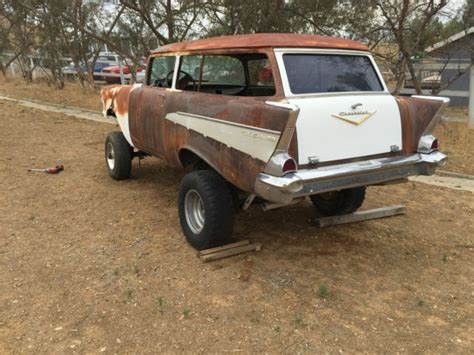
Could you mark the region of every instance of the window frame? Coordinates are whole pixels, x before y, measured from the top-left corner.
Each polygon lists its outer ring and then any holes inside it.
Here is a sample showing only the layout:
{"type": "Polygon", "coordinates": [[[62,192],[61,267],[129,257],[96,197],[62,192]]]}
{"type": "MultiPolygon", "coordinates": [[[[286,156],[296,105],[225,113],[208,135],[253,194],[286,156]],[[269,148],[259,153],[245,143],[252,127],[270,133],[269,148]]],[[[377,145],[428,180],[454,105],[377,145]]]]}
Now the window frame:
{"type": "MultiPolygon", "coordinates": [[[[182,61],[185,57],[194,56],[202,56],[201,60],[206,66],[206,57],[233,57],[239,61],[241,63],[244,75],[244,78],[245,82],[244,87],[247,87],[249,85],[248,70],[247,63],[242,61],[234,56],[233,53],[202,53],[198,52],[196,53],[189,53],[185,55],[181,56],[179,56],[179,60],[178,73],[181,68],[182,62],[182,61]]],[[[197,91],[187,91],[190,92],[204,93],[205,92],[197,91]]],[[[235,96],[233,95],[224,95],[227,96],[235,96]]],[[[222,83],[224,85],[228,85],[223,83],[222,83]]],[[[243,96],[239,96],[237,97],[241,97],[243,96]]],[[[203,66],[202,69],[204,68],[203,66]]]]}
{"type": "MultiPolygon", "coordinates": [[[[182,59],[187,56],[203,56],[205,62],[205,57],[214,56],[234,56],[250,54],[259,54],[264,55],[269,62],[273,79],[275,91],[273,95],[259,96],[249,96],[227,95],[198,91],[185,91],[189,93],[208,95],[215,95],[229,97],[233,97],[255,99],[273,99],[282,95],[281,86],[281,82],[278,69],[278,66],[275,60],[274,54],[272,50],[257,49],[255,50],[217,51],[216,50],[208,51],[202,51],[190,52],[183,55],[177,55],[177,65],[175,71],[175,75],[181,67],[182,59]]],[[[246,86],[250,86],[250,80],[249,75],[248,64],[247,60],[242,62],[244,71],[246,86]]],[[[173,90],[180,92],[184,90],[175,89],[177,78],[176,74],[173,80],[173,90]]]]}
{"type": "Polygon", "coordinates": [[[274,50],[281,79],[284,93],[286,97],[301,97],[324,96],[356,95],[371,95],[390,94],[388,89],[379,69],[370,53],[365,51],[348,50],[326,49],[300,48],[279,48],[274,50]],[[336,92],[312,93],[292,93],[285,67],[283,56],[286,54],[318,54],[358,56],[363,56],[369,58],[378,79],[383,89],[380,91],[358,91],[336,92]]]}
{"type": "Polygon", "coordinates": [[[152,55],[148,58],[146,75],[145,86],[153,88],[161,89],[176,90],[175,86],[177,78],[177,70],[179,69],[180,61],[180,57],[182,56],[172,53],[168,53],[170,54],[166,54],[152,55]],[[175,57],[174,70],[171,87],[159,87],[152,85],[150,81],[151,79],[151,74],[153,66],[153,61],[157,58],[163,58],[166,57],[175,57]]]}

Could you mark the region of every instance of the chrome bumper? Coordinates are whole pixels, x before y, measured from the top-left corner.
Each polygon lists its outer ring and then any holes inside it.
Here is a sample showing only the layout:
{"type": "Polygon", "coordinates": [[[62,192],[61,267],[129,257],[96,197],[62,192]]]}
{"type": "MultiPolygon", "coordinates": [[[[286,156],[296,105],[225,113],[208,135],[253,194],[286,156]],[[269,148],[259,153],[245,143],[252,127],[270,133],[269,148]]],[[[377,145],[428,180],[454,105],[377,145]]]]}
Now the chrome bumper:
{"type": "Polygon", "coordinates": [[[299,170],[281,177],[274,176],[263,173],[258,174],[255,185],[255,191],[256,195],[268,201],[283,204],[290,203],[293,199],[325,192],[350,188],[359,186],[372,185],[405,178],[414,175],[432,175],[437,167],[445,164],[447,157],[441,153],[436,151],[429,154],[423,154],[419,153],[409,156],[376,159],[311,169],[299,170]]]}

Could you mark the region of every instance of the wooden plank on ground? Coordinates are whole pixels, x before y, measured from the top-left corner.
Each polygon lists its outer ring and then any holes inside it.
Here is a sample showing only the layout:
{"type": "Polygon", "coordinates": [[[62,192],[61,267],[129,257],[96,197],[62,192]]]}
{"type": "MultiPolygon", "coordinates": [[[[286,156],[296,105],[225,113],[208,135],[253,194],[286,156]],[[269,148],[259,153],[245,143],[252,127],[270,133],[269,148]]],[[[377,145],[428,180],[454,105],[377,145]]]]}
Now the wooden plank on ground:
{"type": "Polygon", "coordinates": [[[197,254],[198,257],[218,252],[229,249],[246,245],[250,244],[249,240],[245,240],[237,242],[236,242],[217,247],[212,248],[199,251],[197,254]]]}
{"type": "Polygon", "coordinates": [[[324,227],[342,224],[369,220],[388,217],[398,215],[405,214],[405,205],[394,205],[380,208],[357,212],[350,214],[325,217],[319,218],[315,220],[316,224],[320,227],[324,227]]]}
{"type": "MultiPolygon", "coordinates": [[[[232,247],[223,249],[209,253],[202,254],[203,250],[197,254],[201,261],[207,262],[228,257],[243,253],[254,250],[259,252],[261,249],[261,244],[259,243],[247,244],[249,243],[243,245],[235,246],[236,243],[231,243],[235,245],[232,247]]],[[[211,249],[208,249],[203,251],[206,252],[211,249]]],[[[227,246],[225,246],[219,248],[223,248],[227,246]]],[[[217,248],[211,248],[216,250],[217,248]]]]}

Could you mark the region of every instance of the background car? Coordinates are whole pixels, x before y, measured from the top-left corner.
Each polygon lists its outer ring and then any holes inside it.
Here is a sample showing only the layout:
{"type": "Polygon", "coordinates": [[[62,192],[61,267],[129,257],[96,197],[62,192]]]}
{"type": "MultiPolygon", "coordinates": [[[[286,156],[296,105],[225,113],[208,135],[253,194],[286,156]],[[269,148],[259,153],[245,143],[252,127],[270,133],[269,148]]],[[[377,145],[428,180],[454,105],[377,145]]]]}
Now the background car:
{"type": "MultiPolygon", "coordinates": [[[[119,84],[121,83],[120,72],[120,65],[112,65],[114,66],[109,66],[102,69],[102,72],[112,74],[117,74],[117,76],[104,76],[103,79],[104,80],[109,84],[119,84]]],[[[131,68],[127,65],[123,65],[121,66],[122,70],[122,73],[126,75],[131,73],[131,68]]],[[[144,71],[144,67],[137,67],[137,73],[144,71]]],[[[129,81],[129,79],[126,80],[129,81]]]]}

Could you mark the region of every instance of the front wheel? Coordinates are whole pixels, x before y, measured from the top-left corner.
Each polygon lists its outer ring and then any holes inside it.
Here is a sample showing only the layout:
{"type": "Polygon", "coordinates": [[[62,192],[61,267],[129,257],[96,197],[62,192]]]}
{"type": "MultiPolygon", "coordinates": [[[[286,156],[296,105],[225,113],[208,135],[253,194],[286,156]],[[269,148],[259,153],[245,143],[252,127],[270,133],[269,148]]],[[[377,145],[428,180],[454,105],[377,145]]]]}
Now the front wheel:
{"type": "Polygon", "coordinates": [[[233,229],[234,207],[231,192],[227,183],[222,177],[212,170],[198,170],[188,173],[182,180],[179,191],[178,204],[180,222],[184,235],[191,246],[198,250],[201,250],[225,244],[230,239],[233,229]]]}
{"type": "Polygon", "coordinates": [[[131,163],[133,156],[133,149],[126,140],[122,132],[110,132],[107,136],[105,144],[105,159],[108,172],[111,177],[116,180],[123,180],[129,178],[131,170],[131,163]]]}
{"type": "Polygon", "coordinates": [[[337,191],[333,191],[311,196],[312,203],[320,213],[326,216],[349,214],[355,212],[362,204],[365,198],[366,186],[337,191]]]}

